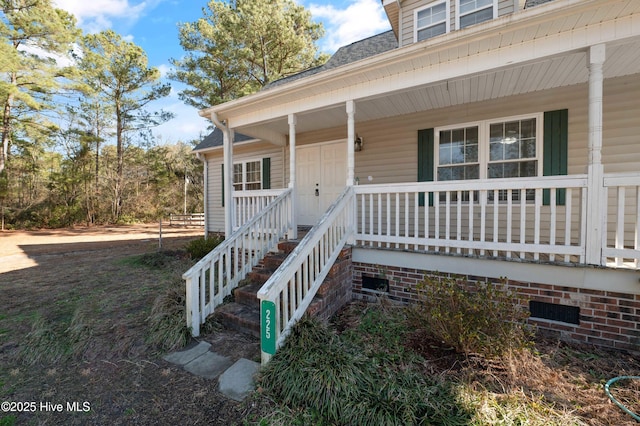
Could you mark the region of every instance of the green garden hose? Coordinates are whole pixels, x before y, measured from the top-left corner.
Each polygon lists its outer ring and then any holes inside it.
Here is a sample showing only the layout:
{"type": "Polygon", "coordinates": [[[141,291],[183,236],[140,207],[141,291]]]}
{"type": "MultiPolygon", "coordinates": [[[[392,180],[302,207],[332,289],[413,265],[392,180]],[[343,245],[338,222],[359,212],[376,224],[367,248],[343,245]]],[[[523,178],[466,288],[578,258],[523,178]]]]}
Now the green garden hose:
{"type": "Polygon", "coordinates": [[[610,385],[614,383],[619,380],[631,379],[640,380],[640,376],[620,376],[610,379],[605,385],[605,392],[608,397],[618,406],[625,412],[634,418],[635,420],[640,422],[640,416],[634,413],[621,403],[614,397],[611,394],[609,389],[610,385]]]}

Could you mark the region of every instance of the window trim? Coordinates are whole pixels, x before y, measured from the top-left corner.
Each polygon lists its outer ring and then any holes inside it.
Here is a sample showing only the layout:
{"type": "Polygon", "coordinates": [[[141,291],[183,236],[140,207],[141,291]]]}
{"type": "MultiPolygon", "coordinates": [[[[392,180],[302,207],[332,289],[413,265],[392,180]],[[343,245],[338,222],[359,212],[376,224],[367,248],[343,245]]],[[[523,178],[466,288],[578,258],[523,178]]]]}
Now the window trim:
{"type": "Polygon", "coordinates": [[[256,159],[250,159],[239,161],[233,163],[234,169],[236,165],[242,165],[242,179],[241,186],[242,184],[242,189],[236,189],[235,186],[240,184],[235,182],[235,170],[234,173],[234,181],[232,184],[234,191],[250,191],[246,187],[248,183],[251,184],[259,183],[261,187],[257,190],[263,189],[263,183],[264,181],[263,176],[264,172],[263,167],[263,159],[260,158],[256,159]],[[260,177],[259,182],[246,182],[247,172],[247,163],[256,163],[256,161],[259,165],[260,177]]]}
{"type": "MultiPolygon", "coordinates": [[[[536,156],[529,159],[537,161],[536,177],[543,176],[543,162],[544,158],[543,154],[544,124],[544,112],[537,112],[537,113],[517,115],[516,116],[500,117],[477,121],[434,127],[434,181],[439,181],[438,176],[438,170],[441,166],[440,161],[440,132],[444,130],[458,129],[478,126],[478,153],[479,179],[488,179],[488,167],[490,163],[498,163],[490,161],[490,125],[499,123],[536,118],[536,156]]],[[[503,160],[499,162],[509,162],[503,160]]],[[[493,178],[496,179],[505,179],[503,178],[493,178]]]]}
{"type": "MultiPolygon", "coordinates": [[[[487,7],[476,9],[470,12],[465,13],[464,15],[460,13],[461,8],[460,3],[461,0],[456,0],[455,19],[455,29],[462,29],[460,22],[462,17],[475,13],[481,10],[487,9],[490,7],[487,7]]],[[[498,0],[492,0],[493,3],[492,8],[492,13],[493,15],[492,20],[498,18],[498,0]]],[[[463,28],[467,28],[474,25],[471,25],[463,28]]],[[[483,22],[488,22],[487,20],[483,22]]]]}
{"type": "Polygon", "coordinates": [[[414,10],[414,18],[413,22],[414,32],[414,42],[422,41],[430,39],[432,37],[422,40],[418,40],[418,32],[420,31],[440,24],[440,22],[430,25],[423,27],[418,28],[418,16],[419,12],[432,8],[441,4],[445,4],[445,35],[451,31],[450,0],[439,0],[414,10]]]}

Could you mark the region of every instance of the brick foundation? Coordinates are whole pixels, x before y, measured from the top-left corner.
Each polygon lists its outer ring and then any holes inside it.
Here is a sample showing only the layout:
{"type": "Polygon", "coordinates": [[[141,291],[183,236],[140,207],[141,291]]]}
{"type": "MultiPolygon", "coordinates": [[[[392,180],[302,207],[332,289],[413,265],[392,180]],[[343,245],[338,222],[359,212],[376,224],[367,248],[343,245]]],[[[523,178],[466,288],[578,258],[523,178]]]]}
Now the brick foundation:
{"type": "Polygon", "coordinates": [[[307,311],[310,315],[315,316],[325,321],[335,314],[339,309],[352,300],[352,278],[354,274],[353,267],[351,247],[345,247],[341,252],[319,289],[314,300],[307,311]]]}
{"type": "MultiPolygon", "coordinates": [[[[557,285],[550,285],[509,280],[506,285],[520,297],[519,302],[528,307],[528,300],[580,307],[579,325],[530,317],[529,322],[537,326],[539,331],[563,340],[636,351],[640,351],[640,294],[634,294],[582,289],[557,285]]],[[[353,263],[353,298],[368,299],[384,294],[390,298],[405,303],[417,301],[416,284],[422,281],[425,275],[436,276],[446,276],[466,280],[472,283],[492,281],[497,283],[498,279],[468,275],[444,274],[414,269],[374,265],[363,263],[353,263]],[[382,293],[364,288],[362,284],[362,276],[389,279],[389,292],[382,293]]]]}

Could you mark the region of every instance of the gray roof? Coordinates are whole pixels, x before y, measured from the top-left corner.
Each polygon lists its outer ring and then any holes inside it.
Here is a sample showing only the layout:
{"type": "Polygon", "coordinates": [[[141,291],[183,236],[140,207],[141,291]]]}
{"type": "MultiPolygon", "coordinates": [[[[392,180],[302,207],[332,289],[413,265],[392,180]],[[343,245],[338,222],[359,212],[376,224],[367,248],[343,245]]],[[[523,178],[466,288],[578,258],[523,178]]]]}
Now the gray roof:
{"type": "Polygon", "coordinates": [[[332,57],[323,65],[303,71],[299,73],[271,82],[265,88],[275,87],[298,79],[312,75],[380,54],[398,47],[398,43],[392,30],[352,43],[352,44],[342,47],[336,51],[332,57]]]}
{"type": "MultiPolygon", "coordinates": [[[[389,31],[361,40],[340,48],[335,53],[325,64],[301,72],[275,81],[266,86],[265,88],[277,86],[308,76],[344,65],[394,49],[398,47],[397,41],[392,31],[389,31]]],[[[223,132],[216,127],[213,132],[204,138],[202,142],[195,147],[194,151],[204,150],[211,148],[223,146],[223,132]]],[[[252,140],[255,138],[235,132],[234,143],[252,140]]]]}
{"type": "MultiPolygon", "coordinates": [[[[218,147],[223,145],[223,133],[219,128],[215,128],[213,132],[204,138],[194,149],[194,151],[197,151],[211,148],[218,147]]],[[[239,133],[235,132],[234,135],[234,143],[244,142],[245,141],[254,140],[255,138],[239,133]]]]}

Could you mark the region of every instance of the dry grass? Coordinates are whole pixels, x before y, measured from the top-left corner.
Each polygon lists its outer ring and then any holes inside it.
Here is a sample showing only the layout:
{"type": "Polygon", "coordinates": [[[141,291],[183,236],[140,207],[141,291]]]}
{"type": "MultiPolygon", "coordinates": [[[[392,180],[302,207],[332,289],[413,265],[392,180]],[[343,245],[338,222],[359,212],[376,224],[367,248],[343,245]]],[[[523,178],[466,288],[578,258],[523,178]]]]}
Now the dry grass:
{"type": "MultiPolygon", "coordinates": [[[[164,247],[171,256],[157,255],[157,241],[140,239],[110,243],[59,244],[54,231],[51,236],[52,245],[43,240],[41,245],[19,245],[30,256],[32,266],[0,273],[0,401],[47,401],[64,404],[68,401],[89,401],[92,409],[87,413],[62,412],[0,413],[0,424],[57,424],[74,425],[97,424],[181,424],[187,419],[195,424],[231,425],[241,423],[248,409],[221,396],[214,381],[199,378],[162,360],[163,348],[149,342],[152,312],[158,315],[161,309],[152,309],[157,298],[164,295],[164,301],[156,302],[176,314],[185,305],[174,289],[183,287],[180,275],[191,265],[191,261],[176,254],[189,239],[164,239],[164,247]]],[[[246,348],[256,351],[256,345],[230,334],[225,338],[224,355],[234,357],[236,352],[248,357],[253,357],[246,348]]]]}
{"type": "MultiPolygon", "coordinates": [[[[340,313],[332,325],[334,331],[358,346],[350,352],[368,357],[370,365],[405,371],[417,367],[428,380],[452,385],[458,410],[469,415],[464,424],[477,425],[634,425],[638,423],[608,400],[603,388],[608,379],[621,375],[640,375],[640,359],[632,354],[563,343],[551,339],[537,338],[533,349],[513,350],[498,358],[487,358],[477,355],[461,355],[422,334],[399,323],[402,319],[401,307],[383,301],[377,305],[354,303],[340,313]],[[397,344],[406,345],[404,349],[397,344]]],[[[266,418],[280,424],[295,422],[301,424],[317,418],[308,410],[301,410],[299,406],[281,406],[273,412],[265,414],[266,418]]],[[[640,412],[640,383],[628,381],[614,390],[616,396],[627,403],[631,411],[640,412]]],[[[270,376],[272,380],[289,376],[277,371],[270,376]]],[[[299,386],[306,386],[305,392],[313,392],[313,385],[302,381],[299,386]]],[[[295,356],[285,362],[287,370],[296,363],[295,356]]],[[[306,377],[313,371],[308,369],[303,373],[291,377],[306,377]]],[[[311,342],[320,340],[312,335],[311,342]]],[[[376,379],[361,378],[363,382],[376,379]]],[[[336,424],[350,424],[339,420],[336,424]]],[[[401,393],[409,390],[397,390],[401,393]]]]}

